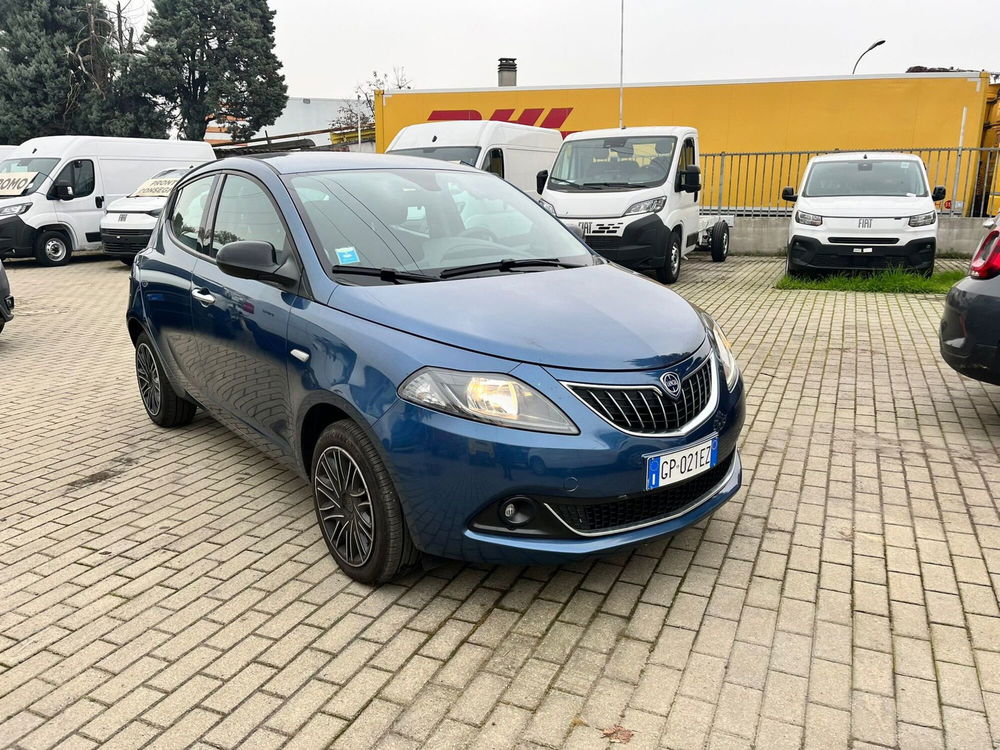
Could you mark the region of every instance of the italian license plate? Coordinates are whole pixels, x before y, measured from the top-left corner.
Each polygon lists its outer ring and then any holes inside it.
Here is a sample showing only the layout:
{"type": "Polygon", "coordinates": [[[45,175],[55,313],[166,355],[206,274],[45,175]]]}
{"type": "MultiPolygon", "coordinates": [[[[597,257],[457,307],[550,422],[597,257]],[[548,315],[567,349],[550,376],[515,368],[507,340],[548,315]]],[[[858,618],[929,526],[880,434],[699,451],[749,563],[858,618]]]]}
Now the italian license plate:
{"type": "Polygon", "coordinates": [[[646,456],[646,490],[659,488],[685,480],[707,471],[718,464],[718,436],[716,435],[704,441],[683,449],[646,456]]]}

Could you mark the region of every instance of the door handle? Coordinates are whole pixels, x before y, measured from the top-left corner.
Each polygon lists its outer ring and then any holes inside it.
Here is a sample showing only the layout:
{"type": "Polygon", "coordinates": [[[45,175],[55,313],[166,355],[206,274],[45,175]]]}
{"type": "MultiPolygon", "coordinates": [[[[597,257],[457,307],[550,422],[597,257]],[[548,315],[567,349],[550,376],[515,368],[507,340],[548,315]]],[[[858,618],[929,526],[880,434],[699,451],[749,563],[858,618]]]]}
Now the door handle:
{"type": "Polygon", "coordinates": [[[215,297],[205,289],[194,288],[191,293],[193,298],[206,307],[215,303],[215,297]]]}
{"type": "Polygon", "coordinates": [[[297,348],[293,348],[290,352],[291,356],[292,356],[300,362],[305,363],[310,359],[310,355],[307,352],[297,348]]]}
{"type": "Polygon", "coordinates": [[[104,198],[103,196],[99,196],[95,198],[95,203],[97,208],[102,208],[104,203],[104,198]]]}

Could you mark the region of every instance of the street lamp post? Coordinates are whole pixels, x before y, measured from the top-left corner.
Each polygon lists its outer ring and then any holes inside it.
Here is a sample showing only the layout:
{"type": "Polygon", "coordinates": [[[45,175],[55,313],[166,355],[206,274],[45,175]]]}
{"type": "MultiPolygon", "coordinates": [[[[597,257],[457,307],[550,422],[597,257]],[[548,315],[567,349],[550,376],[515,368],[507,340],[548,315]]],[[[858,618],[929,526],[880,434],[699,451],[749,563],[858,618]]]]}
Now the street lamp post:
{"type": "Polygon", "coordinates": [[[877,41],[872,44],[863,52],[861,54],[856,61],[852,70],[852,75],[855,75],[858,64],[865,55],[877,47],[883,45],[887,41],[883,39],[877,41]]]}

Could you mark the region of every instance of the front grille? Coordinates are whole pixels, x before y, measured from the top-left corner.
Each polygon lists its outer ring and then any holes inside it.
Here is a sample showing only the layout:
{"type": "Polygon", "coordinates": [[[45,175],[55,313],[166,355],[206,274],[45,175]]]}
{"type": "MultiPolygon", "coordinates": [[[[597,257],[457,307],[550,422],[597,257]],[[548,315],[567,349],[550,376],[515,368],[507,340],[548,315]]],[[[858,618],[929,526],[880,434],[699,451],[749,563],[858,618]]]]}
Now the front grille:
{"type": "Polygon", "coordinates": [[[549,508],[568,526],[576,532],[589,534],[607,533],[642,524],[650,524],[677,515],[702,500],[706,494],[722,482],[731,468],[734,454],[730,453],[713,468],[688,480],[666,487],[619,499],[589,503],[548,503],[549,508]]]}
{"type": "Polygon", "coordinates": [[[898,238],[887,238],[881,237],[869,238],[847,237],[830,237],[830,243],[870,246],[877,245],[893,245],[899,242],[898,238]]]}
{"type": "Polygon", "coordinates": [[[101,231],[101,241],[106,251],[139,252],[145,248],[152,234],[151,230],[117,230],[111,231],[101,231]]]}
{"type": "Polygon", "coordinates": [[[574,384],[566,386],[592,410],[611,424],[627,432],[648,435],[662,434],[676,431],[688,424],[707,406],[712,394],[712,369],[709,365],[710,359],[706,358],[705,362],[682,381],[681,394],[676,400],[669,397],[664,390],[656,386],[624,387],[574,384]]]}
{"type": "Polygon", "coordinates": [[[608,249],[615,249],[621,246],[623,241],[621,236],[611,235],[592,235],[586,235],[585,241],[588,246],[595,250],[608,249]]]}

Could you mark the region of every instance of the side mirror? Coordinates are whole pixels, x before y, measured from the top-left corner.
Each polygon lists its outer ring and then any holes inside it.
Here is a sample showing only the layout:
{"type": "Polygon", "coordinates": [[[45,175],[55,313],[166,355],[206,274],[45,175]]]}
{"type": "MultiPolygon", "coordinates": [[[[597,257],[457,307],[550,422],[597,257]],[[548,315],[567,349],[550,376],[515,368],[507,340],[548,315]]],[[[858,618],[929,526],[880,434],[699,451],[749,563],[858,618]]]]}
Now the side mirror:
{"type": "Polygon", "coordinates": [[[537,173],[536,178],[536,190],[539,195],[543,193],[544,188],[549,176],[548,170],[542,170],[537,173]]]}
{"type": "Polygon", "coordinates": [[[290,274],[285,267],[277,262],[275,248],[271,243],[260,241],[237,241],[225,245],[217,252],[216,263],[224,273],[238,278],[274,282],[284,285],[289,285],[298,281],[297,274],[290,274]]]}
{"type": "Polygon", "coordinates": [[[54,183],[54,192],[56,197],[60,200],[71,200],[75,194],[71,183],[67,181],[61,180],[54,183]]]}
{"type": "Polygon", "coordinates": [[[701,182],[701,171],[699,165],[689,165],[679,173],[678,183],[680,191],[691,193],[695,193],[700,191],[702,187],[701,182]]]}
{"type": "Polygon", "coordinates": [[[781,195],[782,199],[789,202],[793,202],[797,201],[798,196],[795,192],[793,187],[787,186],[783,188],[781,195]]]}
{"type": "Polygon", "coordinates": [[[944,200],[946,196],[946,190],[944,186],[937,186],[933,188],[932,195],[932,201],[937,202],[944,200]]]}

